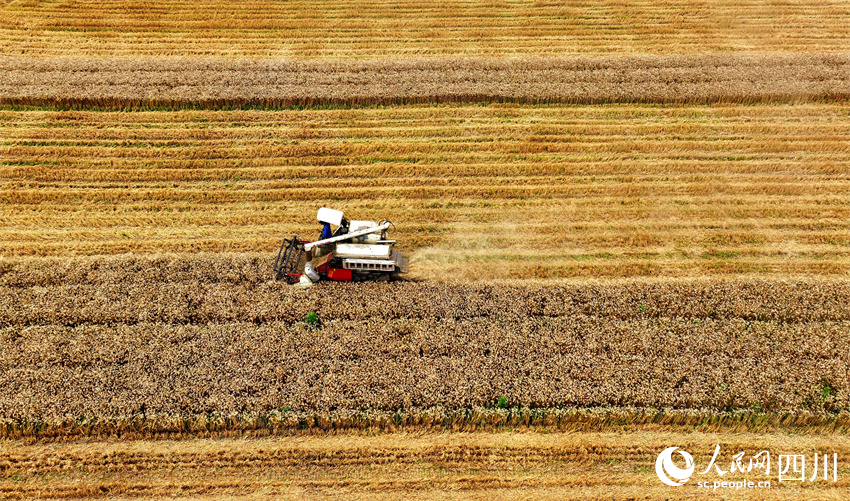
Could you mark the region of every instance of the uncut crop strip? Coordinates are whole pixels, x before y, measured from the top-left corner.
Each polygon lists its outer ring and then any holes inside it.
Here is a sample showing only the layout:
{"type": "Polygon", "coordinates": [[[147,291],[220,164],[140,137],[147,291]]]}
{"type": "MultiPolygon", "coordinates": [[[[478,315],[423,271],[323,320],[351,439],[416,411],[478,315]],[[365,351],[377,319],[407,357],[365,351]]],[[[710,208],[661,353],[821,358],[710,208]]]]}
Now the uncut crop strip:
{"type": "Polygon", "coordinates": [[[314,105],[321,104],[371,104],[486,101],[533,103],[685,102],[690,103],[839,99],[850,98],[850,55],[845,54],[606,56],[595,57],[493,58],[372,59],[348,61],[323,61],[173,58],[136,58],[132,59],[0,57],[0,104],[98,107],[171,106],[213,107],[314,105]]]}
{"type": "Polygon", "coordinates": [[[422,277],[475,277],[480,278],[723,273],[847,273],[850,226],[850,180],[845,167],[850,161],[850,106],[845,102],[830,104],[731,106],[581,106],[451,105],[327,110],[124,112],[0,111],[0,179],[0,251],[5,256],[207,251],[273,252],[287,235],[314,236],[316,207],[332,204],[365,219],[389,218],[397,225],[399,244],[416,258],[412,269],[422,277]],[[487,262],[487,274],[475,267],[487,262]]]}
{"type": "MultiPolygon", "coordinates": [[[[82,443],[36,443],[6,442],[0,457],[0,491],[6,499],[112,498],[124,495],[136,499],[161,499],[174,496],[212,497],[235,496],[257,499],[339,499],[340,495],[378,500],[437,496],[441,499],[510,498],[613,500],[639,499],[669,500],[670,489],[659,482],[652,467],[659,451],[674,443],[692,453],[699,466],[707,464],[716,443],[725,451],[744,451],[748,458],[761,450],[791,450],[810,458],[816,453],[846,457],[850,450],[847,436],[834,434],[819,436],[753,433],[658,432],[640,429],[622,433],[522,433],[391,434],[218,439],[101,441],[87,440],[82,443]]],[[[840,499],[849,497],[846,464],[839,461],[838,481],[776,482],[775,466],[770,475],[774,488],[737,490],[735,499],[768,501],[808,498],[840,499]]],[[[697,476],[675,491],[679,499],[706,499],[696,485],[697,476]]],[[[768,479],[761,472],[744,474],[748,480],[768,479]]],[[[716,474],[700,480],[723,478],[716,474]]]]}
{"type": "Polygon", "coordinates": [[[335,58],[438,55],[484,55],[686,53],[714,51],[783,52],[845,51],[850,44],[850,8],[840,0],[777,3],[766,0],[740,2],[733,0],[665,2],[654,1],[564,2],[517,1],[497,2],[461,1],[448,3],[431,0],[374,2],[361,0],[269,1],[153,0],[134,4],[121,0],[106,0],[71,4],[56,2],[0,2],[0,54],[50,56],[74,54],[128,57],[139,56],[331,57],[335,58]]]}
{"type": "Polygon", "coordinates": [[[829,279],[793,281],[757,279],[704,279],[611,281],[603,284],[583,282],[553,286],[537,284],[448,284],[394,283],[390,286],[370,282],[349,286],[330,283],[318,290],[331,291],[352,308],[340,310],[334,302],[322,301],[322,293],[307,292],[269,279],[270,260],[248,255],[219,253],[203,255],[132,255],[62,258],[30,258],[0,261],[0,286],[4,294],[0,298],[0,327],[48,324],[76,325],[156,322],[174,324],[276,321],[298,323],[312,310],[325,319],[366,321],[379,316],[386,319],[469,318],[505,315],[522,319],[523,313],[554,317],[583,315],[631,320],[660,316],[683,318],[737,318],[750,321],[797,322],[812,321],[839,322],[850,318],[846,281],[829,279]],[[380,294],[387,289],[408,292],[375,302],[369,292],[380,294]],[[445,300],[433,303],[427,299],[449,293],[445,300]],[[192,290],[209,291],[208,298],[192,290]]]}
{"type": "Polygon", "coordinates": [[[684,409],[707,413],[739,409],[826,416],[850,412],[850,347],[847,281],[689,280],[553,286],[530,285],[322,284],[306,291],[264,280],[260,262],[239,256],[181,259],[126,257],[25,261],[4,266],[0,296],[0,382],[6,390],[0,398],[0,414],[7,434],[93,425],[95,432],[122,429],[173,430],[187,419],[209,419],[214,428],[242,427],[238,417],[246,413],[253,428],[289,418],[279,412],[319,413],[328,426],[354,426],[362,409],[409,412],[411,423],[420,422],[430,409],[483,408],[503,396],[514,405],[545,409],[586,406],[684,409]],[[302,319],[313,310],[322,321],[321,329],[308,328],[302,319]],[[220,420],[237,416],[229,426],[220,420]]]}

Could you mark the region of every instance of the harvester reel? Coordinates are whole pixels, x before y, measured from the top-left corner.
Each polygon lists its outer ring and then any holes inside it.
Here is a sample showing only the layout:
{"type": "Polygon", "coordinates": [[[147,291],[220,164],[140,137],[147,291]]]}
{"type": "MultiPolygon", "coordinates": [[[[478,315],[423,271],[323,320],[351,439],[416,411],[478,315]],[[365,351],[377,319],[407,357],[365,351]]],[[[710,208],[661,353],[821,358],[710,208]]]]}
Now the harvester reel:
{"type": "Polygon", "coordinates": [[[290,283],[294,283],[298,281],[299,270],[301,269],[302,261],[306,261],[306,253],[304,249],[305,241],[298,239],[296,235],[289,239],[284,239],[281,246],[274,265],[275,276],[276,280],[285,279],[290,283]]]}

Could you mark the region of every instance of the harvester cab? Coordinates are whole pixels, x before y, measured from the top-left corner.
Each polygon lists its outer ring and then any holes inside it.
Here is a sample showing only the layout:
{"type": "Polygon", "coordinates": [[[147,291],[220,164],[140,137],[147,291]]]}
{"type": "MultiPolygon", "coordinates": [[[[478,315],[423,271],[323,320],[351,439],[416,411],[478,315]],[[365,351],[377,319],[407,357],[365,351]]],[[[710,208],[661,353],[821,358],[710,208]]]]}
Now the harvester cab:
{"type": "Polygon", "coordinates": [[[285,279],[290,283],[308,284],[322,280],[347,281],[384,280],[408,271],[408,259],[393,249],[395,241],[387,239],[388,230],[395,227],[388,221],[375,222],[371,221],[347,220],[342,211],[322,207],[316,216],[322,227],[318,240],[312,242],[294,237],[283,241],[274,264],[275,279],[285,279]]]}

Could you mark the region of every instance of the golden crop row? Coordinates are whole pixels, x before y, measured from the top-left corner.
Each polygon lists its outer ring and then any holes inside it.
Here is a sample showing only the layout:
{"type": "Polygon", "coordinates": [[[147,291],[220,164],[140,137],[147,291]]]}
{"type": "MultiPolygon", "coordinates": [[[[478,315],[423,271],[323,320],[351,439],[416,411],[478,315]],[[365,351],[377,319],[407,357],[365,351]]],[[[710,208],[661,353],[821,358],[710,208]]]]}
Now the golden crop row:
{"type": "Polygon", "coordinates": [[[0,70],[5,75],[0,85],[0,103],[18,105],[87,106],[122,108],[138,106],[186,106],[199,107],[272,106],[490,101],[536,103],[682,102],[691,103],[842,99],[850,98],[850,57],[846,54],[806,54],[686,55],[663,55],[521,58],[463,58],[336,60],[293,60],[166,58],[62,58],[0,57],[0,70]]]}
{"type": "Polygon", "coordinates": [[[850,160],[850,106],[842,102],[752,106],[564,105],[428,105],[330,110],[117,112],[0,111],[0,177],[0,252],[6,256],[215,251],[274,252],[285,235],[316,236],[315,210],[322,205],[337,206],[356,218],[389,219],[396,223],[400,250],[413,255],[416,276],[497,278],[726,273],[787,274],[846,274],[850,208],[846,163],[850,160]]]}
{"type": "MultiPolygon", "coordinates": [[[[417,281],[487,281],[497,279],[568,279],[572,281],[598,278],[605,279],[628,277],[661,277],[745,276],[766,277],[846,276],[850,267],[845,251],[835,251],[831,242],[828,246],[814,244],[776,245],[764,250],[729,251],[719,250],[714,246],[696,244],[673,252],[660,251],[653,248],[567,251],[549,246],[542,252],[518,241],[494,251],[472,251],[428,246],[434,237],[405,234],[408,245],[400,247],[406,256],[411,256],[413,264],[408,278],[417,281]],[[410,247],[422,249],[409,253],[410,247]]],[[[180,257],[201,252],[246,253],[266,259],[271,277],[271,262],[283,237],[293,236],[287,232],[272,243],[268,230],[262,237],[251,236],[241,239],[211,237],[187,239],[179,236],[165,237],[155,240],[122,238],[101,240],[93,243],[75,241],[40,244],[23,243],[10,245],[9,250],[36,256],[124,253],[156,253],[163,245],[173,249],[180,257]],[[262,246],[270,247],[266,253],[258,254],[252,250],[262,246]]],[[[492,239],[475,233],[466,243],[470,245],[490,244],[492,239]]],[[[641,241],[645,233],[634,233],[634,240],[641,241]]],[[[688,235],[678,235],[678,239],[685,241],[688,235]]],[[[311,235],[304,232],[294,231],[296,235],[311,235]]]]}
{"type": "Polygon", "coordinates": [[[841,0],[811,1],[778,4],[767,0],[745,2],[723,0],[706,3],[691,0],[674,4],[655,1],[572,2],[508,1],[415,2],[403,1],[372,2],[363,0],[262,2],[161,0],[134,3],[123,0],[106,0],[71,4],[48,2],[3,2],[0,6],[0,54],[47,56],[62,55],[153,56],[350,57],[473,55],[685,53],[742,51],[761,52],[845,51],[850,43],[850,9],[841,0]]]}
{"type": "Polygon", "coordinates": [[[155,322],[168,324],[246,322],[298,322],[313,310],[323,319],[365,321],[379,317],[389,320],[411,318],[473,318],[503,315],[522,320],[525,316],[568,317],[585,315],[630,320],[661,317],[680,318],[713,318],[794,323],[850,320],[850,303],[846,300],[850,284],[840,279],[771,280],[761,279],[686,279],[663,281],[646,279],[603,283],[585,282],[573,284],[434,284],[401,282],[388,284],[364,283],[353,285],[326,283],[306,291],[271,280],[271,262],[263,255],[217,253],[188,256],[132,254],[128,255],[67,258],[24,258],[0,262],[0,310],[0,326],[104,324],[155,322]],[[351,308],[338,309],[339,302],[325,301],[329,294],[351,308]]]}
{"type": "Polygon", "coordinates": [[[124,259],[69,264],[70,276],[26,266],[5,271],[0,299],[0,382],[6,390],[0,397],[0,418],[14,427],[39,421],[50,427],[74,421],[152,421],[222,416],[267,415],[287,408],[300,413],[362,410],[413,411],[483,407],[503,397],[512,405],[535,408],[604,406],[704,410],[757,409],[775,412],[825,413],[850,411],[850,389],[847,385],[850,316],[847,281],[695,280],[564,286],[381,284],[322,284],[306,291],[252,277],[254,262],[185,261],[124,259]],[[318,313],[322,328],[309,328],[302,320],[311,311],[318,313]],[[30,276],[46,285],[20,287],[30,276]]]}

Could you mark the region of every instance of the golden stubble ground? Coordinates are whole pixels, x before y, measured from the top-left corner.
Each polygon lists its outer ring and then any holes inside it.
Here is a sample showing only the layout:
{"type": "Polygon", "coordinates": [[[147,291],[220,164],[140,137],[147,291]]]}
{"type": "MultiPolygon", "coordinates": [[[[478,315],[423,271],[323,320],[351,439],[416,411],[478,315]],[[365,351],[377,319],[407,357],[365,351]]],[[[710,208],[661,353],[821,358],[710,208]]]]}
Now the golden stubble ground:
{"type": "Polygon", "coordinates": [[[850,448],[848,436],[706,432],[634,428],[615,431],[569,433],[516,431],[485,433],[435,433],[407,432],[388,434],[351,433],[257,438],[232,438],[149,441],[143,440],[90,440],[71,442],[0,442],[0,493],[7,499],[41,498],[46,499],[154,499],[173,496],[200,499],[612,499],[846,499],[849,494],[845,459],[838,463],[838,481],[818,479],[811,482],[814,453],[846,458],[850,448]],[[676,488],[663,485],[656,476],[654,462],[660,450],[676,445],[693,454],[697,471],[685,486],[676,488]],[[716,464],[728,472],[734,453],[745,452],[744,461],[763,450],[769,450],[772,459],[770,476],[758,471],[720,475],[714,470],[701,476],[718,444],[722,447],[716,464]],[[806,482],[778,482],[778,454],[805,454],[809,463],[806,482]],[[696,483],[734,480],[771,481],[771,489],[700,489],[696,483]]]}
{"type": "Polygon", "coordinates": [[[162,0],[138,2],[109,0],[79,3],[19,1],[0,1],[0,54],[41,56],[68,55],[104,55],[113,57],[190,55],[196,57],[343,58],[469,55],[690,53],[847,51],[850,13],[845,3],[837,0],[775,3],[768,0],[741,2],[726,0],[708,2],[692,0],[675,3],[651,1],[631,2],[469,1],[447,3],[436,1],[261,1],[162,0]]]}
{"type": "Polygon", "coordinates": [[[850,113],[846,102],[760,105],[600,105],[596,106],[426,105],[381,108],[288,110],[99,112],[85,111],[2,111],[0,155],[0,253],[5,256],[220,251],[265,252],[271,258],[285,235],[315,238],[315,210],[323,205],[344,209],[350,217],[394,221],[399,249],[412,257],[412,273],[419,278],[532,278],[756,274],[762,276],[809,274],[846,276],[848,268],[848,179],[844,167],[850,158],[850,113]]]}

